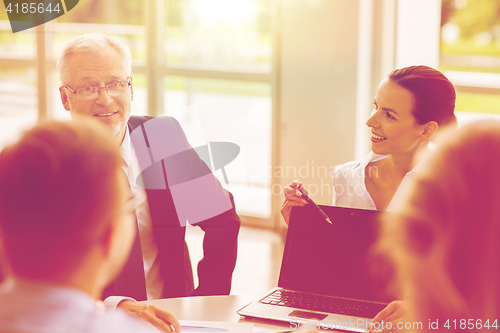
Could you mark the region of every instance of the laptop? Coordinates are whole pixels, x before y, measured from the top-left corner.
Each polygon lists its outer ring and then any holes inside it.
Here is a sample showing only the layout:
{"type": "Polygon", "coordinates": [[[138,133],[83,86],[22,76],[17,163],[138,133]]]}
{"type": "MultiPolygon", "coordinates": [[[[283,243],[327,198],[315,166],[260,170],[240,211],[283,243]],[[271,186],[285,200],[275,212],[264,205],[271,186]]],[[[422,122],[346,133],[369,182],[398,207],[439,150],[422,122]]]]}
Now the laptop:
{"type": "Polygon", "coordinates": [[[309,328],[336,329],[358,332],[368,332],[370,320],[393,299],[389,288],[394,274],[389,261],[372,248],[377,240],[383,215],[388,213],[376,211],[318,205],[331,219],[332,225],[311,204],[304,207],[294,207],[290,219],[279,278],[278,286],[236,312],[243,316],[276,320],[288,322],[291,328],[305,327],[309,328]]]}

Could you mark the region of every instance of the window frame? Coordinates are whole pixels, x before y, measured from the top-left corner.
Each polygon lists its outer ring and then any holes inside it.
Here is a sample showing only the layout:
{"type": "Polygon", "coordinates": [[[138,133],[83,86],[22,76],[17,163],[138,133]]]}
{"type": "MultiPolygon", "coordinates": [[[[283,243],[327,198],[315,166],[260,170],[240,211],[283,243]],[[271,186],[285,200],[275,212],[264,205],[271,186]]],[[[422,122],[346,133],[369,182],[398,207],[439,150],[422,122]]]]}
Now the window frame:
{"type": "MultiPolygon", "coordinates": [[[[174,75],[192,78],[215,79],[265,83],[271,84],[272,122],[272,166],[277,165],[279,161],[275,154],[279,136],[279,110],[276,102],[278,94],[278,57],[277,46],[279,45],[276,13],[280,0],[273,0],[271,13],[276,14],[271,17],[273,47],[271,68],[270,72],[260,71],[228,70],[215,66],[172,63],[167,63],[164,56],[167,51],[164,47],[165,43],[166,15],[165,6],[167,5],[164,0],[144,0],[146,20],[145,21],[147,53],[146,61],[132,60],[132,73],[146,75],[147,85],[147,96],[148,114],[152,116],[163,114],[163,104],[164,80],[166,76],[174,75]]],[[[56,75],[56,60],[51,57],[53,46],[52,35],[47,32],[54,31],[54,22],[48,22],[36,27],[36,59],[0,56],[0,61],[3,66],[16,67],[31,67],[36,68],[37,76],[38,106],[38,122],[54,118],[52,106],[58,101],[53,101],[52,93],[48,90],[51,86],[53,75],[56,75]]],[[[271,212],[270,218],[263,218],[251,216],[240,216],[244,225],[254,226],[275,229],[277,224],[271,212]]],[[[279,198],[272,196],[271,207],[275,207],[279,198]]],[[[271,188],[276,181],[273,176],[271,183],[271,188]]],[[[109,28],[113,28],[113,25],[105,25],[109,28]]]]}

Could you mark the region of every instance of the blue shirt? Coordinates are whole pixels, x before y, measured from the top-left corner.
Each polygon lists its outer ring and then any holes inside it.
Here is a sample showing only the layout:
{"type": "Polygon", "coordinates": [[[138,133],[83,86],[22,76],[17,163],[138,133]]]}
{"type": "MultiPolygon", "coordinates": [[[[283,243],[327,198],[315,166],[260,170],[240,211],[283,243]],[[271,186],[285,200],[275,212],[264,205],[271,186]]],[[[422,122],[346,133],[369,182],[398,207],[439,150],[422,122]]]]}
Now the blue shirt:
{"type": "Polygon", "coordinates": [[[19,333],[111,333],[158,333],[158,330],[151,325],[127,314],[122,310],[106,309],[103,303],[94,299],[84,292],[76,289],[21,280],[8,281],[0,285],[0,332],[19,333]]]}

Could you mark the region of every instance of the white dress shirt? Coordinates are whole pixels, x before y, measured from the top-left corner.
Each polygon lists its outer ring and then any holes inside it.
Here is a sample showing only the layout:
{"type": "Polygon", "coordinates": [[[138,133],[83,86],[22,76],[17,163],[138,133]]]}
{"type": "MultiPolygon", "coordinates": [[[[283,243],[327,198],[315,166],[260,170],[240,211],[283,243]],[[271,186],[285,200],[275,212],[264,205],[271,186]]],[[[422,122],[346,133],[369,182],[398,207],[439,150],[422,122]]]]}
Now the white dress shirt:
{"type": "MultiPolygon", "coordinates": [[[[160,267],[159,260],[155,260],[158,254],[158,249],[154,238],[148,204],[147,200],[144,200],[142,204],[136,209],[137,218],[139,230],[141,247],[142,248],[146,285],[147,296],[148,300],[161,298],[163,287],[163,280],[159,277],[160,267]]],[[[128,126],[120,150],[121,154],[126,164],[122,167],[127,176],[134,195],[138,193],[142,196],[146,197],[145,190],[137,185],[136,179],[140,176],[141,172],[137,157],[133,148],[131,141],[128,126]]]]}
{"type": "MultiPolygon", "coordinates": [[[[376,206],[374,202],[366,188],[365,179],[365,170],[369,163],[377,161],[386,158],[386,155],[380,155],[370,152],[364,159],[357,161],[352,161],[335,167],[333,173],[333,206],[345,207],[362,209],[377,210],[376,206]]],[[[406,174],[398,188],[386,211],[391,211],[395,209],[395,204],[407,185],[413,170],[406,174]]],[[[371,170],[369,166],[368,174],[377,172],[375,167],[371,170]]]]}
{"type": "Polygon", "coordinates": [[[0,333],[102,333],[158,333],[158,331],[150,325],[125,313],[121,310],[106,309],[101,301],[97,301],[84,292],[77,289],[44,284],[21,280],[4,282],[0,287],[0,333]]]}

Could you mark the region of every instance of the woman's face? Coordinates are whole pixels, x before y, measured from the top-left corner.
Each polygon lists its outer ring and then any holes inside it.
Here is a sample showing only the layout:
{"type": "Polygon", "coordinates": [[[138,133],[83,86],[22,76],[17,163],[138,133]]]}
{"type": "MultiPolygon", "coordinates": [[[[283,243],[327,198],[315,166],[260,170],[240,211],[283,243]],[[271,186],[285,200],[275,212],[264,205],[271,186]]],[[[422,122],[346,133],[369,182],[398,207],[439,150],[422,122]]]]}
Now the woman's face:
{"type": "Polygon", "coordinates": [[[374,153],[382,155],[406,153],[416,150],[422,141],[419,139],[424,131],[424,125],[418,125],[412,113],[413,103],[413,96],[411,92],[386,78],[380,84],[374,100],[374,108],[369,119],[365,122],[371,129],[371,149],[374,153]]]}

